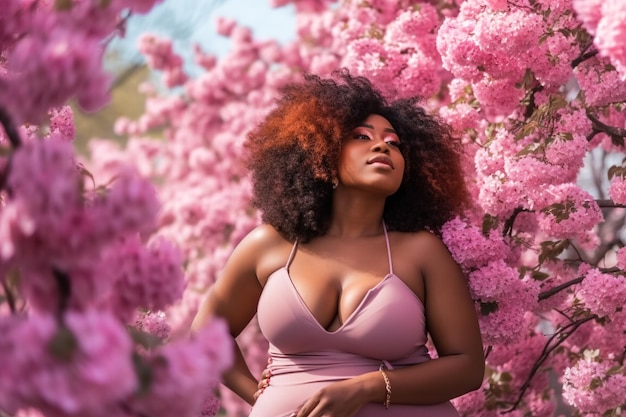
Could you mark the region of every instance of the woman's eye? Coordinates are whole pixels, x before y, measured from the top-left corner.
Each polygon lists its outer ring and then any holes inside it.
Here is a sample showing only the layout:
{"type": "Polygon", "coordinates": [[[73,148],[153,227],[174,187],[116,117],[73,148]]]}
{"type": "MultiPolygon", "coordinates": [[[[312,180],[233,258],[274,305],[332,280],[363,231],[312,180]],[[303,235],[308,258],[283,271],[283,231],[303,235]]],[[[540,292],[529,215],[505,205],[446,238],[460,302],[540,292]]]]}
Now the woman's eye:
{"type": "Polygon", "coordinates": [[[368,135],[364,134],[355,134],[354,138],[356,139],[363,140],[370,140],[370,137],[368,135]]]}
{"type": "Polygon", "coordinates": [[[400,142],[396,140],[390,139],[392,140],[385,140],[386,143],[391,146],[399,148],[400,146],[400,142]]]}

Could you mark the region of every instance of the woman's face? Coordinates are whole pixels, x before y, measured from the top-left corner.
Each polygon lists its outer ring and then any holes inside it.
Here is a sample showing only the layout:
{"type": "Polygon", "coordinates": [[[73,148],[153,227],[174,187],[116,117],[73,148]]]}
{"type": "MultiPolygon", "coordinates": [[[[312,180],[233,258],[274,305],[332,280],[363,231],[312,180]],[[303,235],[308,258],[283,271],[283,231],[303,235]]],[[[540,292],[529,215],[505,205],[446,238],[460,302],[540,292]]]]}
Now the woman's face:
{"type": "Polygon", "coordinates": [[[339,188],[344,187],[357,188],[388,196],[396,192],[401,185],[405,165],[404,158],[399,149],[400,139],[387,119],[377,114],[372,114],[351,132],[342,144],[338,170],[339,188]]]}

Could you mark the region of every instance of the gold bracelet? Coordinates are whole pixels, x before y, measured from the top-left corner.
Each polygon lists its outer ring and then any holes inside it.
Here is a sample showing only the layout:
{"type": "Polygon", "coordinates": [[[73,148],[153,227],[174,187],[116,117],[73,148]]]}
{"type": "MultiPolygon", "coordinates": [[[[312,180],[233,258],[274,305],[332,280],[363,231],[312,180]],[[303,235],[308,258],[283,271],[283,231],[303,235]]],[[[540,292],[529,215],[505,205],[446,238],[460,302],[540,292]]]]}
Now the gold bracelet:
{"type": "Polygon", "coordinates": [[[388,409],[391,403],[391,385],[388,377],[382,366],[379,369],[383,377],[385,383],[386,397],[385,401],[383,404],[386,410],[387,409],[388,409]]]}

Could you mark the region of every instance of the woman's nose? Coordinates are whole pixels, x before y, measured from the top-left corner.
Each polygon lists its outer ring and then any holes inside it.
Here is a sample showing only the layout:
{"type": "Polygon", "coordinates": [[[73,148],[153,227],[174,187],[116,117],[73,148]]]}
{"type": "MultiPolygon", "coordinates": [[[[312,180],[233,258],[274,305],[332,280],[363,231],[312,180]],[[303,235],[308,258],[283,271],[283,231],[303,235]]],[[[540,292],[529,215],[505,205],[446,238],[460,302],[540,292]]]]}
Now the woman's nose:
{"type": "Polygon", "coordinates": [[[382,139],[375,139],[373,144],[372,147],[372,151],[378,152],[389,153],[390,151],[390,145],[382,139]]]}

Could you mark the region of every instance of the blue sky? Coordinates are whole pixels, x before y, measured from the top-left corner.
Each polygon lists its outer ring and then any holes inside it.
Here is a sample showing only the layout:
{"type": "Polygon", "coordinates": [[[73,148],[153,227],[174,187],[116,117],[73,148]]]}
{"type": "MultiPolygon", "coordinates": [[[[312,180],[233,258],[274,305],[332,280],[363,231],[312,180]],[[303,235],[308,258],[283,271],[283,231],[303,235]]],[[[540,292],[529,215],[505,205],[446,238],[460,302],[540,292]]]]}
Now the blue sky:
{"type": "Polygon", "coordinates": [[[136,47],[137,39],[141,33],[149,32],[168,37],[174,40],[175,49],[184,56],[188,56],[194,43],[199,43],[205,51],[220,55],[228,51],[228,40],[215,33],[215,21],[218,16],[233,18],[245,26],[251,27],[257,39],[276,39],[282,42],[289,41],[295,37],[295,23],[293,7],[271,8],[268,0],[166,0],[154,8],[149,14],[132,16],[128,23],[126,36],[122,39],[115,39],[109,47],[124,62],[135,61],[141,59],[136,47]]]}

